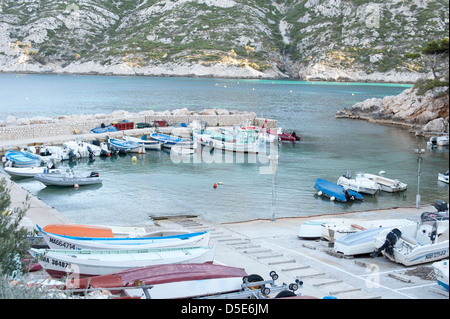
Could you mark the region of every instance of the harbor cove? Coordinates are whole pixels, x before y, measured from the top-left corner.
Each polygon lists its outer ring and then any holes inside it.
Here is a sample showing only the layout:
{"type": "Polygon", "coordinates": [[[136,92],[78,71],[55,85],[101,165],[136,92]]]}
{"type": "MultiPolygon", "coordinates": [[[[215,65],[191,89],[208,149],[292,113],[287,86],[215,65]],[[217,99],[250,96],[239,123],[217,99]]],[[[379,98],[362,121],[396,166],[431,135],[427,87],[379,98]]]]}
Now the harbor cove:
{"type": "MultiPolygon", "coordinates": [[[[193,231],[211,230],[211,241],[216,247],[216,261],[245,269],[249,273],[261,272],[266,278],[270,269],[277,269],[281,281],[293,281],[307,273],[303,282],[306,295],[321,297],[333,295],[343,298],[425,298],[421,292],[407,293],[407,288],[384,282],[372,291],[360,272],[372,268],[355,265],[355,261],[320,253],[325,243],[316,240],[304,242],[297,237],[301,223],[315,219],[347,217],[366,219],[405,218],[417,220],[424,211],[433,211],[436,200],[449,202],[449,184],[438,179],[438,174],[448,172],[449,146],[430,147],[429,136],[422,136],[405,127],[334,116],[341,110],[370,99],[379,99],[400,94],[413,85],[386,83],[323,82],[287,80],[83,75],[0,73],[0,150],[3,156],[10,150],[29,148],[36,150],[61,145],[65,142],[104,142],[135,137],[150,140],[158,134],[176,135],[196,145],[192,153],[183,154],[164,147],[133,153],[112,154],[58,161],[56,167],[86,176],[95,172],[101,180],[100,184],[66,187],[47,186],[36,179],[11,177],[3,168],[0,176],[12,181],[13,194],[30,194],[34,205],[56,212],[47,224],[57,223],[99,225],[116,227],[183,228],[193,231]],[[315,184],[318,178],[336,183],[343,175],[354,177],[363,173],[375,174],[407,184],[406,190],[392,193],[380,190],[371,195],[363,193],[363,200],[338,201],[321,194],[315,184]],[[196,131],[221,133],[222,142],[226,143],[228,132],[244,128],[249,132],[253,130],[282,131],[299,138],[289,141],[277,137],[275,142],[258,142],[257,152],[231,152],[213,143],[203,143],[204,136],[195,141],[196,131]],[[315,281],[317,277],[330,272],[336,272],[356,287],[364,286],[364,293],[357,288],[322,289],[324,283],[315,281]],[[335,262],[337,269],[324,269],[335,262]],[[275,260],[275,251],[283,260],[275,260]],[[418,193],[421,203],[416,208],[418,193]]],[[[402,271],[402,266],[389,266],[389,260],[379,258],[380,275],[384,270],[402,271]]],[[[31,225],[45,221],[30,213],[31,225]]],[[[420,279],[418,286],[427,286],[432,283],[420,279]]],[[[448,296],[444,294],[436,293],[437,299],[448,296]]]]}

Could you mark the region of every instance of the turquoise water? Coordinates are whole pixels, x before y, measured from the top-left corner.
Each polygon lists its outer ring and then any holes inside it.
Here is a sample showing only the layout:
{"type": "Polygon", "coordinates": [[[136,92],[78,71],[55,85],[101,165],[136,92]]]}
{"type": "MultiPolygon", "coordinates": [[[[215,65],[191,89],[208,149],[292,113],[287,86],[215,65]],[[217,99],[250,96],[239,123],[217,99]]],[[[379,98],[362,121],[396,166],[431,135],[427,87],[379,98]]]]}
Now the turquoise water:
{"type": "MultiPolygon", "coordinates": [[[[152,223],[151,216],[193,214],[215,222],[228,222],[264,218],[314,215],[404,206],[415,206],[417,190],[417,157],[414,153],[415,148],[426,148],[426,141],[401,128],[345,119],[337,119],[333,116],[337,111],[369,98],[396,95],[405,89],[408,85],[257,80],[94,76],[20,75],[0,74],[0,120],[5,120],[9,114],[19,117],[45,116],[88,113],[110,113],[115,110],[126,110],[132,112],[151,109],[161,111],[186,107],[190,110],[202,110],[206,108],[222,108],[253,111],[260,117],[277,119],[279,125],[288,131],[294,129],[302,136],[302,142],[295,144],[282,144],[275,150],[269,152],[279,154],[279,164],[274,174],[265,174],[270,165],[261,157],[246,157],[241,161],[224,153],[204,152],[189,160],[179,161],[172,159],[167,152],[148,151],[133,164],[130,155],[126,156],[63,164],[81,172],[98,171],[103,179],[103,186],[62,189],[46,187],[34,180],[19,180],[19,184],[77,223],[128,225],[152,223]],[[387,177],[396,178],[408,184],[407,191],[395,194],[381,193],[375,196],[366,195],[363,202],[335,203],[317,196],[313,187],[315,179],[320,177],[334,182],[347,171],[376,173],[384,169],[387,177]],[[219,182],[218,188],[214,189],[213,184],[219,182]]],[[[448,185],[437,181],[437,173],[448,171],[449,147],[430,151],[425,154],[421,169],[420,192],[423,204],[433,203],[437,199],[448,201],[448,185]]]]}

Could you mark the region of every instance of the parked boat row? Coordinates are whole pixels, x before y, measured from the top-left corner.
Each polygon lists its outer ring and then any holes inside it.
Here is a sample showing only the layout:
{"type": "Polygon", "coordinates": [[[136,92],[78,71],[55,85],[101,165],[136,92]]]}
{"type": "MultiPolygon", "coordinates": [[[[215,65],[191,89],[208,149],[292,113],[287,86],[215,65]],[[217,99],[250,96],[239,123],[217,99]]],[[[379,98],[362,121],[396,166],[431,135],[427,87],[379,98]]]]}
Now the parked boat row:
{"type": "Polygon", "coordinates": [[[298,235],[300,239],[315,239],[319,238],[332,242],[334,252],[347,256],[362,255],[369,255],[374,258],[380,254],[394,262],[409,266],[438,261],[449,257],[449,222],[448,203],[437,199],[434,206],[437,212],[423,212],[418,221],[407,219],[367,220],[353,219],[325,218],[306,222],[301,225],[298,235]]]}

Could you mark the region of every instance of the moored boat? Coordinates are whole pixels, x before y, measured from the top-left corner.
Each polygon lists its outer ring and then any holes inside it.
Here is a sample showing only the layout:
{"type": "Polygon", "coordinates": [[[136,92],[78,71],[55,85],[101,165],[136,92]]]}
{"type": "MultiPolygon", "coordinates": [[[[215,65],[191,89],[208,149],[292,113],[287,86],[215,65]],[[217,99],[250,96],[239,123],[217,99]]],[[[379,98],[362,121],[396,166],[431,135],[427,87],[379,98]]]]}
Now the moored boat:
{"type": "Polygon", "coordinates": [[[449,182],[449,171],[445,172],[447,173],[438,173],[438,181],[440,181],[448,184],[449,182]]]}
{"type": "Polygon", "coordinates": [[[145,153],[145,149],[144,146],[135,142],[117,139],[109,139],[109,143],[114,147],[122,151],[126,151],[128,153],[145,153]]]}
{"type": "Polygon", "coordinates": [[[330,198],[332,201],[336,200],[342,202],[346,202],[349,200],[362,200],[363,196],[357,192],[348,189],[344,189],[344,187],[320,178],[315,180],[314,188],[318,191],[318,195],[321,196],[323,195],[330,198]]]}
{"type": "Polygon", "coordinates": [[[50,172],[42,174],[37,174],[34,178],[42,183],[47,186],[73,186],[77,185],[79,186],[86,185],[101,184],[102,180],[97,172],[92,172],[87,176],[76,174],[71,170],[69,170],[64,173],[54,173],[50,172]]]}
{"type": "Polygon", "coordinates": [[[179,146],[189,146],[191,145],[191,141],[183,139],[182,138],[171,135],[164,134],[160,133],[153,133],[150,135],[152,139],[160,142],[162,147],[165,148],[171,148],[176,145],[179,146]]]}
{"type": "Polygon", "coordinates": [[[365,173],[364,172],[363,176],[375,182],[380,186],[380,190],[387,192],[399,192],[403,191],[407,189],[407,184],[403,183],[397,179],[390,179],[386,177],[373,174],[365,173]]]}
{"type": "Polygon", "coordinates": [[[140,138],[138,138],[131,136],[125,136],[122,138],[126,141],[133,142],[138,144],[143,145],[146,150],[161,150],[161,142],[156,140],[150,140],[146,138],[146,135],[145,135],[140,138]]]}
{"type": "Polygon", "coordinates": [[[5,172],[7,172],[10,176],[17,177],[33,177],[38,174],[42,174],[47,173],[57,174],[62,172],[61,170],[56,168],[54,169],[50,169],[44,166],[40,166],[38,167],[4,167],[5,172]]]}
{"type": "Polygon", "coordinates": [[[124,294],[133,297],[146,298],[145,292],[138,286],[152,286],[148,291],[149,295],[152,299],[163,299],[190,298],[228,293],[238,291],[242,288],[243,278],[248,275],[245,270],[241,268],[212,264],[205,263],[201,264],[170,264],[141,267],[105,275],[88,278],[84,278],[74,282],[74,287],[82,289],[93,288],[105,288],[128,287],[122,290],[124,294]]]}
{"type": "Polygon", "coordinates": [[[370,179],[364,177],[363,173],[357,173],[355,178],[351,178],[351,173],[347,172],[347,174],[338,178],[337,184],[344,187],[359,193],[364,193],[373,195],[381,189],[378,183],[370,179]]]}
{"type": "Polygon", "coordinates": [[[4,166],[19,167],[17,168],[26,167],[33,167],[40,166],[40,165],[42,161],[39,155],[33,154],[27,151],[21,151],[9,150],[5,153],[5,157],[7,162],[4,166]]]}
{"type": "Polygon", "coordinates": [[[436,136],[430,137],[429,141],[427,142],[427,146],[430,147],[444,146],[448,146],[449,144],[449,135],[445,135],[443,136],[436,136]]]}
{"type": "Polygon", "coordinates": [[[87,237],[62,235],[50,233],[45,231],[37,225],[35,225],[50,249],[71,249],[75,250],[86,249],[94,250],[109,249],[144,249],[157,248],[206,246],[209,244],[210,232],[207,231],[201,232],[164,236],[152,236],[152,234],[141,236],[123,238],[125,237],[87,237]]]}
{"type": "Polygon", "coordinates": [[[162,248],[158,249],[104,250],[81,250],[39,249],[31,248],[30,253],[33,257],[37,258],[42,267],[46,270],[48,274],[55,278],[66,276],[71,273],[81,277],[86,277],[104,275],[132,268],[154,265],[184,263],[213,263],[215,247],[205,246],[200,247],[162,248]]]}

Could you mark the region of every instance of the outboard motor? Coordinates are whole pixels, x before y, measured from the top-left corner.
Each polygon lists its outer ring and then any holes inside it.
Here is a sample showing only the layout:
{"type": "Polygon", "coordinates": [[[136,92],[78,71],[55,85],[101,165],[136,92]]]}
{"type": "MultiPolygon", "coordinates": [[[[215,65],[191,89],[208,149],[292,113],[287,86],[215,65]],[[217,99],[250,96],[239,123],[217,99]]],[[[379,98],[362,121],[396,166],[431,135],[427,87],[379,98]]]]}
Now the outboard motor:
{"type": "Polygon", "coordinates": [[[392,254],[392,249],[393,247],[401,237],[402,234],[400,230],[396,228],[395,228],[387,234],[385,243],[376,250],[370,255],[372,258],[376,257],[384,250],[386,250],[388,254],[392,254]]]}
{"type": "Polygon", "coordinates": [[[97,172],[91,172],[90,177],[99,177],[99,173],[97,172]]]}
{"type": "Polygon", "coordinates": [[[448,205],[445,201],[441,200],[436,200],[435,204],[434,205],[434,206],[438,212],[448,211],[448,205]]]}
{"type": "Polygon", "coordinates": [[[87,145],[87,148],[89,155],[90,158],[94,157],[94,152],[89,145],[88,147],[87,145]]]}
{"type": "Polygon", "coordinates": [[[344,189],[344,194],[348,201],[349,200],[354,200],[355,198],[352,194],[351,196],[349,189],[344,189]]]}

